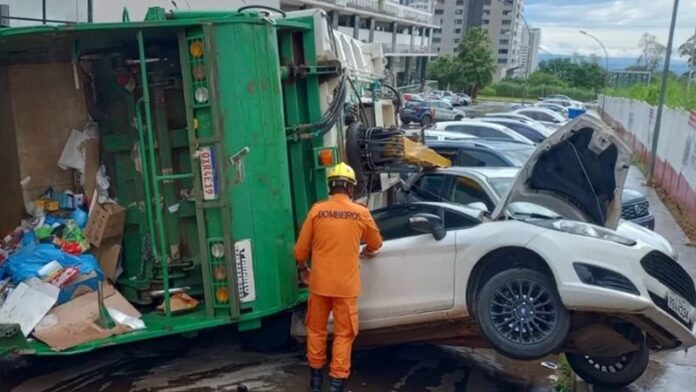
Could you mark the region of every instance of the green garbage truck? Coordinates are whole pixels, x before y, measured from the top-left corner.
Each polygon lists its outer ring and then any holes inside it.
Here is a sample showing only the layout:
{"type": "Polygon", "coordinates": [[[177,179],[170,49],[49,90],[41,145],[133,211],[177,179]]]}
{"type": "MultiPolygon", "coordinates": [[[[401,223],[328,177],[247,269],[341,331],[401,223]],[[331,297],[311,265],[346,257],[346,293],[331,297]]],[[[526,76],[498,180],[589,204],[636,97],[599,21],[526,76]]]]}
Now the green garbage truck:
{"type": "MultiPolygon", "coordinates": [[[[57,349],[9,322],[0,323],[0,354],[61,355],[80,353],[103,347],[227,325],[255,333],[284,328],[257,340],[270,343],[274,337],[289,335],[288,313],[303,303],[307,294],[298,281],[291,250],[299,227],[312,203],[326,197],[325,168],[347,158],[344,125],[351,112],[345,105],[358,100],[359,112],[373,126],[394,125],[394,100],[379,98],[382,58],[360,58],[363,69],[346,67],[344,51],[345,37],[337,38],[320,9],[287,13],[250,8],[224,12],[171,11],[152,7],[143,22],[130,22],[126,13],[122,23],[43,26],[0,29],[0,161],[5,179],[0,195],[0,227],[4,234],[27,216],[25,205],[48,186],[83,189],[95,178],[86,178],[83,184],[56,164],[69,132],[87,122],[98,123],[98,162],[102,167],[99,188],[108,176],[108,195],[125,209],[118,274],[113,287],[102,287],[99,298],[116,291],[140,312],[144,328],[125,331],[111,331],[70,347],[57,349]],[[201,303],[183,314],[173,308],[172,297],[181,291],[201,303]],[[371,95],[368,109],[356,96],[371,95]]],[[[104,299],[85,303],[94,316],[104,299]]],[[[399,159],[386,153],[384,159],[399,159]]]]}

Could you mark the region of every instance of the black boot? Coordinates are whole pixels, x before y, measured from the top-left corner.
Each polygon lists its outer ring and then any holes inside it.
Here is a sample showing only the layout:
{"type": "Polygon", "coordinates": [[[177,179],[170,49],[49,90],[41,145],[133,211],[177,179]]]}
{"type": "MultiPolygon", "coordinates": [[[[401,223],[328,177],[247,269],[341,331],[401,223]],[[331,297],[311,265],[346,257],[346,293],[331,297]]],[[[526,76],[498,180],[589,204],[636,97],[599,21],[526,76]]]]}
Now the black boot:
{"type": "Polygon", "coordinates": [[[322,392],[323,380],[323,369],[309,368],[311,369],[310,373],[309,392],[322,392]]]}
{"type": "Polygon", "coordinates": [[[343,392],[345,391],[346,383],[346,379],[337,379],[332,377],[330,383],[329,388],[329,392],[343,392]]]}

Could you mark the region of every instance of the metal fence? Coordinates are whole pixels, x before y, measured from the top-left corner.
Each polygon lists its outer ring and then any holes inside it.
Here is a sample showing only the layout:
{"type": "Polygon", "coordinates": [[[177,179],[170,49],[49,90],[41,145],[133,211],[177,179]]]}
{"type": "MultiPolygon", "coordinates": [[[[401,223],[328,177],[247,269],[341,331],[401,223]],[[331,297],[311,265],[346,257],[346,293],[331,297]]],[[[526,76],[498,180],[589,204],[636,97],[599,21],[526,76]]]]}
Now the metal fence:
{"type": "MultiPolygon", "coordinates": [[[[674,109],[666,107],[662,117],[660,137],[658,141],[657,157],[654,175],[654,182],[660,186],[691,220],[696,222],[696,111],[688,111],[680,108],[674,109]]],[[[656,118],[656,108],[644,102],[614,97],[604,97],[605,116],[610,123],[624,135],[626,141],[632,146],[635,156],[648,165],[651,161],[651,149],[656,118]]]]}

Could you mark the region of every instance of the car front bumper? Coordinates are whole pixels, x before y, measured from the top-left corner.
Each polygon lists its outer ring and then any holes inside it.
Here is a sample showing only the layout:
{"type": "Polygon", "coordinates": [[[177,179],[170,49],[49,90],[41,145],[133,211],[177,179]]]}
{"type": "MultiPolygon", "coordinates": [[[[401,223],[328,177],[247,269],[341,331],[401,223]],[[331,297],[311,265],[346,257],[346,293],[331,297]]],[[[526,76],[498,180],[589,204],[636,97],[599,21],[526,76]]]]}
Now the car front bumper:
{"type": "MultiPolygon", "coordinates": [[[[653,248],[641,242],[631,247],[607,241],[566,233],[549,231],[541,234],[529,243],[528,248],[538,253],[546,260],[555,276],[559,293],[565,306],[572,311],[602,313],[632,319],[644,320],[654,331],[658,331],[675,343],[668,348],[684,348],[696,345],[696,307],[682,295],[674,290],[675,285],[669,280],[679,273],[679,282],[694,281],[683,269],[675,272],[674,268],[663,268],[665,272],[645,269],[643,261],[651,254],[656,254],[653,248]],[[594,266],[615,272],[628,279],[638,289],[639,295],[583,282],[573,266],[574,262],[594,266]],[[681,319],[667,304],[668,292],[687,303],[688,321],[681,319]],[[665,282],[671,284],[671,289],[665,282]]],[[[665,265],[677,262],[663,254],[665,265]]]]}
{"type": "Polygon", "coordinates": [[[654,230],[655,226],[655,219],[654,215],[650,214],[645,216],[629,220],[632,222],[639,225],[647,228],[651,230],[654,230]]]}

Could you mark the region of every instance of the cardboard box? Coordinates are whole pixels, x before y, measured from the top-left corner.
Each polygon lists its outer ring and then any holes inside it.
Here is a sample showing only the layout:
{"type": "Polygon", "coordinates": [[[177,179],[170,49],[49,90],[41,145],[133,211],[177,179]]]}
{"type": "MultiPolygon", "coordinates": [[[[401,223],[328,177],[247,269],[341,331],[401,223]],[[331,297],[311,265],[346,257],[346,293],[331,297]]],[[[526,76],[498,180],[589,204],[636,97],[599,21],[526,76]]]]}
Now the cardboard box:
{"type": "Polygon", "coordinates": [[[116,281],[122,245],[121,246],[122,236],[118,236],[104,240],[99,248],[93,249],[93,252],[99,263],[105,278],[112,281],[116,281]]]}
{"type": "Polygon", "coordinates": [[[94,291],[98,289],[98,285],[100,280],[98,275],[94,272],[78,276],[75,280],[61,287],[57,303],[62,304],[66,303],[80,296],[94,291]]]}
{"type": "Polygon", "coordinates": [[[111,203],[105,204],[96,204],[91,210],[87,226],[85,230],[85,236],[92,245],[99,247],[105,239],[113,237],[121,236],[124,228],[125,222],[126,209],[118,204],[111,203]]]}
{"type": "MultiPolygon", "coordinates": [[[[118,323],[114,329],[104,329],[99,327],[97,323],[99,317],[98,292],[93,292],[81,296],[69,302],[53,308],[35,329],[33,335],[48,345],[54,350],[58,351],[65,350],[78,345],[131,331],[129,327],[118,323]]],[[[141,315],[114,287],[105,283],[103,287],[104,297],[104,304],[107,309],[114,309],[129,316],[140,319],[141,315]]]]}

